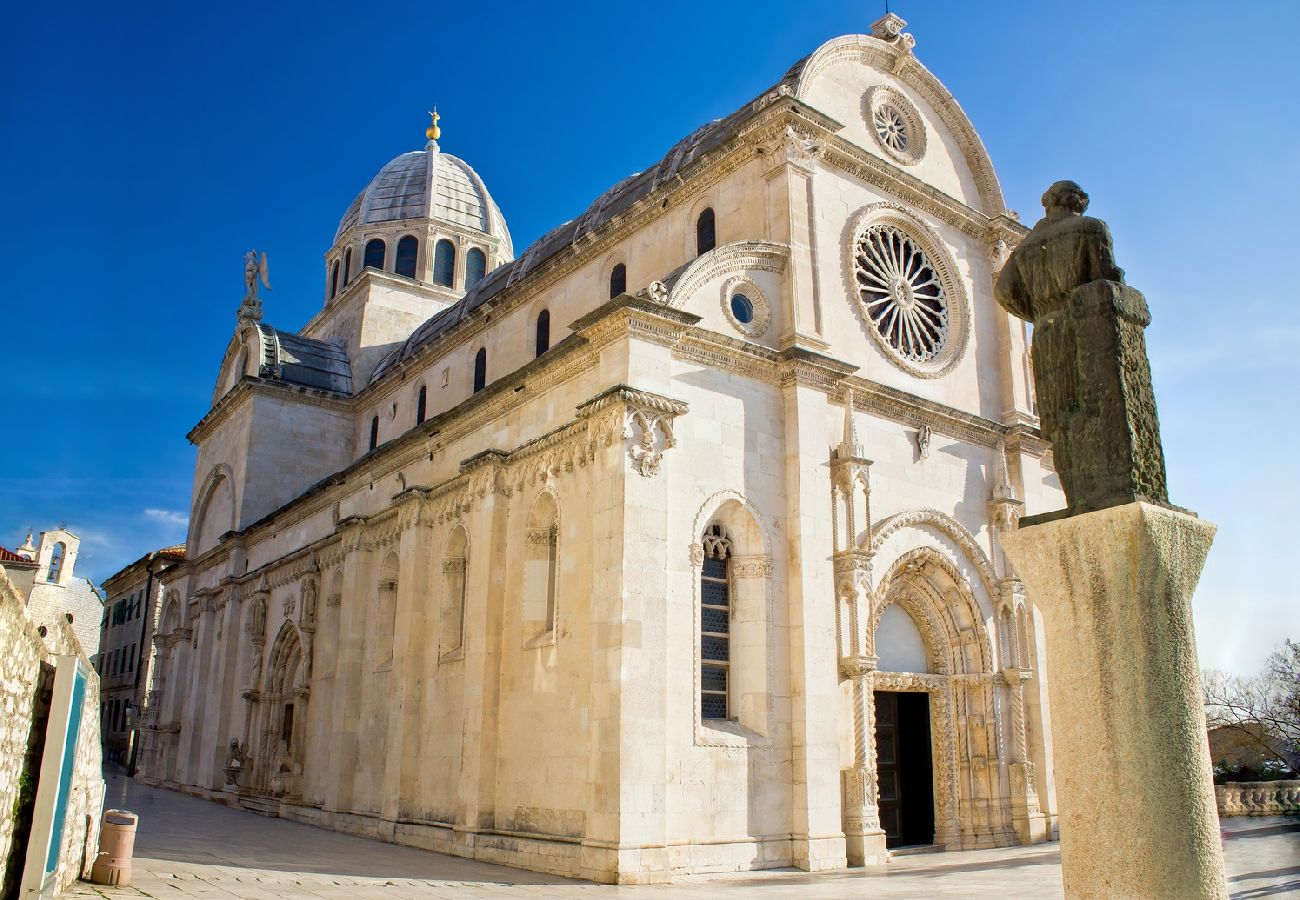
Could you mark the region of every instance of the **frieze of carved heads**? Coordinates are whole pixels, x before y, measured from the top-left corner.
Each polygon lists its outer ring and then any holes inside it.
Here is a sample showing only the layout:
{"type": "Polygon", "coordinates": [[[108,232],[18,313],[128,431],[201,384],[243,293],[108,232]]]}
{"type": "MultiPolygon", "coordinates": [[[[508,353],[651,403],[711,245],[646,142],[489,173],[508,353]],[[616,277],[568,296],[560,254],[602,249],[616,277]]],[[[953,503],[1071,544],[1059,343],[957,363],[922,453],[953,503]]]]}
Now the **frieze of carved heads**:
{"type": "Polygon", "coordinates": [[[527,528],[525,534],[525,543],[530,545],[553,546],[557,543],[557,531],[554,525],[540,528],[527,528]]]}

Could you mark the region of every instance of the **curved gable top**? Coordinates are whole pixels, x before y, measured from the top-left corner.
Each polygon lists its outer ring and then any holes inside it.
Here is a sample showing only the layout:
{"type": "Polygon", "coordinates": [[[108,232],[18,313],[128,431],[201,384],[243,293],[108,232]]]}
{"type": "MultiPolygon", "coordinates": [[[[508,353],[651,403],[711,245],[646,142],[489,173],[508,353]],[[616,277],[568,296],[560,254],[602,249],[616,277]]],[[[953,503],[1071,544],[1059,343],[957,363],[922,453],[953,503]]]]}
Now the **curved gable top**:
{"type": "MultiPolygon", "coordinates": [[[[906,42],[882,40],[869,35],[846,35],[828,41],[792,69],[787,77],[793,81],[795,97],[842,121],[858,122],[863,120],[863,96],[870,85],[864,81],[855,99],[855,108],[850,112],[826,108],[827,101],[835,90],[834,71],[844,63],[858,63],[884,75],[879,83],[901,86],[906,89],[910,99],[919,100],[927,113],[940,123],[965,166],[976,190],[979,210],[991,217],[1006,214],[1005,201],[990,158],[968,117],[946,87],[912,55],[906,42]]],[[[874,142],[860,141],[874,152],[874,142]]],[[[924,178],[924,168],[912,172],[924,178]]],[[[942,150],[932,143],[930,153],[942,150]]],[[[865,122],[860,129],[866,135],[865,122]]]]}

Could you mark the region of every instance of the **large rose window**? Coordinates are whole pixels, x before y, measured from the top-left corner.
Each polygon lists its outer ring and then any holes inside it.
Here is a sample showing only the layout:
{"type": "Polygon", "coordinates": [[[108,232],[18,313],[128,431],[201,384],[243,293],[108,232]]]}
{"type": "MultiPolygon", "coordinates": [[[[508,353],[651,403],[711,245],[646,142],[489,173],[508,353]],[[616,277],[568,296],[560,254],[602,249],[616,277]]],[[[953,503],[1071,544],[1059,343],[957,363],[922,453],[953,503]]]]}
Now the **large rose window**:
{"type": "Polygon", "coordinates": [[[854,275],[860,303],[866,316],[885,343],[907,361],[922,364],[934,362],[944,350],[949,331],[949,309],[939,274],[923,249],[915,240],[891,225],[877,224],[864,229],[854,248],[854,275]]]}

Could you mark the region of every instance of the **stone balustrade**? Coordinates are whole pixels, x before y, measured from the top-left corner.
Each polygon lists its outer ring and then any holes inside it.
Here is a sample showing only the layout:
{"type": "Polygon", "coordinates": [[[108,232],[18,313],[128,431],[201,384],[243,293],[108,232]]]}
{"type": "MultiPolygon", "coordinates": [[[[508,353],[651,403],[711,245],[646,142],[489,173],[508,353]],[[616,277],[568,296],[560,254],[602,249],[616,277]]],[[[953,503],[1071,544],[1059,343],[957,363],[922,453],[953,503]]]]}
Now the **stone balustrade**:
{"type": "Polygon", "coordinates": [[[1260,782],[1236,782],[1215,786],[1219,817],[1251,816],[1300,815],[1300,780],[1280,780],[1260,782]]]}

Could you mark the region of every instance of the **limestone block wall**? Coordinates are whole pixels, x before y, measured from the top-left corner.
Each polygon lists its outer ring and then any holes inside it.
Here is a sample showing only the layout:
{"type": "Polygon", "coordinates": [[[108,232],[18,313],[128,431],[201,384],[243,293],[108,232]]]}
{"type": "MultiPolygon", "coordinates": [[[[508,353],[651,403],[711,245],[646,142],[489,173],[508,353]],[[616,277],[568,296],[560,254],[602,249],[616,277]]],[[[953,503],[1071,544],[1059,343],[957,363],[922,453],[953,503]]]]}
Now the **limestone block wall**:
{"type": "Polygon", "coordinates": [[[0,884],[20,878],[24,849],[14,847],[14,808],[26,781],[22,777],[28,758],[33,717],[36,709],[39,673],[42,661],[50,662],[54,652],[81,656],[88,675],[73,772],[73,780],[60,852],[56,889],[61,890],[89,870],[97,845],[104,795],[98,709],[99,680],[81,648],[79,637],[65,620],[57,623],[44,640],[27,614],[22,600],[8,579],[0,573],[0,884]]]}

